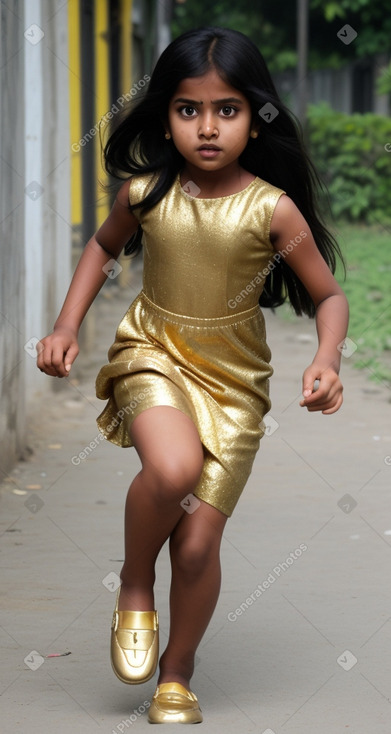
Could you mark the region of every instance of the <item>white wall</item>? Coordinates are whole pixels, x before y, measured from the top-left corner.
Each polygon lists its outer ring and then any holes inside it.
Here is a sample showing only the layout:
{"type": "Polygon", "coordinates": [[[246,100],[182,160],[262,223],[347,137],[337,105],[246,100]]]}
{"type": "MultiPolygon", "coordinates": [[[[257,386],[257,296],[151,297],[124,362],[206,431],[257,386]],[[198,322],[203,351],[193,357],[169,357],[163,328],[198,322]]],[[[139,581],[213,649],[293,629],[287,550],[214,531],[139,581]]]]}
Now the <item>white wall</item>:
{"type": "Polygon", "coordinates": [[[71,255],[70,184],[70,155],[68,107],[67,26],[67,4],[54,3],[50,0],[16,0],[9,6],[2,4],[0,19],[1,53],[0,90],[0,174],[1,178],[0,199],[0,270],[1,274],[0,289],[0,479],[4,477],[15,461],[23,455],[28,442],[27,427],[29,412],[36,409],[37,400],[50,396],[56,380],[40,373],[36,366],[35,342],[51,331],[69,285],[71,255]]]}
{"type": "MultiPolygon", "coordinates": [[[[70,279],[71,226],[70,205],[70,157],[68,95],[67,34],[67,4],[63,4],[56,13],[51,0],[25,0],[25,28],[33,27],[36,39],[43,35],[39,43],[25,43],[25,188],[33,187],[33,197],[25,196],[26,230],[25,235],[26,287],[25,320],[25,333],[26,341],[32,338],[39,339],[52,331],[53,325],[63,302],[70,279]]],[[[25,377],[31,397],[45,393],[57,381],[44,375],[37,370],[34,358],[25,361],[25,377]]]]}

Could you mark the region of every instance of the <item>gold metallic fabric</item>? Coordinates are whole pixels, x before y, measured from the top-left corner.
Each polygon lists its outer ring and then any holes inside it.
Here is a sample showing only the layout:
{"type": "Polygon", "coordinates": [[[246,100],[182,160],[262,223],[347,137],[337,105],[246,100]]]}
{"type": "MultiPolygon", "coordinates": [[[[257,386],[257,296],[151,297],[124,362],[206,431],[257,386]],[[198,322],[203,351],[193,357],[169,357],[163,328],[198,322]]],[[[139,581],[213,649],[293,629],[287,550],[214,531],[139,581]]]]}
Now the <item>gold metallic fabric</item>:
{"type": "MultiPolygon", "coordinates": [[[[203,445],[205,458],[203,471],[195,495],[230,516],[248,479],[263,430],[261,421],[270,408],[269,379],[273,372],[270,362],[271,354],[267,345],[263,314],[257,303],[274,253],[269,236],[272,214],[282,191],[256,177],[242,192],[209,200],[192,196],[182,189],[179,174],[172,187],[159,203],[145,214],[135,211],[143,228],[144,254],[143,288],[121,320],[108,353],[109,363],[101,368],[96,380],[96,395],[109,402],[97,419],[98,427],[108,440],[122,447],[132,446],[129,429],[134,418],[147,408],[168,405],[183,411],[196,425],[203,445]]],[[[129,195],[132,203],[140,201],[151,184],[151,175],[132,179],[129,195]]]]}

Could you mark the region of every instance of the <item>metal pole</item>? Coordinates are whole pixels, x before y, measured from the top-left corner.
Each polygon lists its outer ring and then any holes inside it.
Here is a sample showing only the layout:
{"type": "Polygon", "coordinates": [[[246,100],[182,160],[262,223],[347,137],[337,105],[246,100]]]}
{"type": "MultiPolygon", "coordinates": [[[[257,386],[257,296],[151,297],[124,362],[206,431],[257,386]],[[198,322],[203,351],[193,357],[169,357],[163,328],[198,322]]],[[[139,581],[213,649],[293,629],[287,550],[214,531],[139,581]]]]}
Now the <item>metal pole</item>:
{"type": "Polygon", "coordinates": [[[308,52],[308,17],[309,13],[308,4],[308,0],[297,0],[297,52],[298,56],[297,77],[297,87],[298,91],[297,106],[297,114],[300,121],[304,127],[306,118],[306,112],[308,92],[308,70],[307,66],[308,52]]]}

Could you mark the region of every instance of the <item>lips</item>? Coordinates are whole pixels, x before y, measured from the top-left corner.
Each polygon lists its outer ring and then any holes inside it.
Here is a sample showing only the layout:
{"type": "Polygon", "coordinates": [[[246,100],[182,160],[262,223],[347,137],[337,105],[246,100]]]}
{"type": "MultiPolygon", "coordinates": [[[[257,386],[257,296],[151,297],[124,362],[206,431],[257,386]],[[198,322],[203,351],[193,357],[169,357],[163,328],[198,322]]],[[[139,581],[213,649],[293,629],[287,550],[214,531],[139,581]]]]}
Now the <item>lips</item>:
{"type": "Polygon", "coordinates": [[[221,150],[219,147],[211,144],[204,144],[197,149],[200,150],[217,150],[215,151],[221,150]]]}

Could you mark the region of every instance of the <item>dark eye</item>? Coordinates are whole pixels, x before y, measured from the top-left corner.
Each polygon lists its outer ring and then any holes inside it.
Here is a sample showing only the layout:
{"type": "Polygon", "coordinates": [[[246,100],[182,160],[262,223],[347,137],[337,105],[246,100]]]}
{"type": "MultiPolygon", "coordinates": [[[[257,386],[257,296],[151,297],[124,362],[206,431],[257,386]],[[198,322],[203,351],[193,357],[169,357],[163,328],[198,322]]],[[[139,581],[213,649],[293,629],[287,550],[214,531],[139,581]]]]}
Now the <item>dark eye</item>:
{"type": "Polygon", "coordinates": [[[192,117],[196,111],[192,106],[187,106],[185,107],[181,107],[179,111],[180,113],[181,114],[186,117],[192,117]]]}
{"type": "Polygon", "coordinates": [[[221,108],[223,115],[228,117],[231,116],[236,112],[236,108],[235,108],[231,106],[227,105],[221,108]]]}

